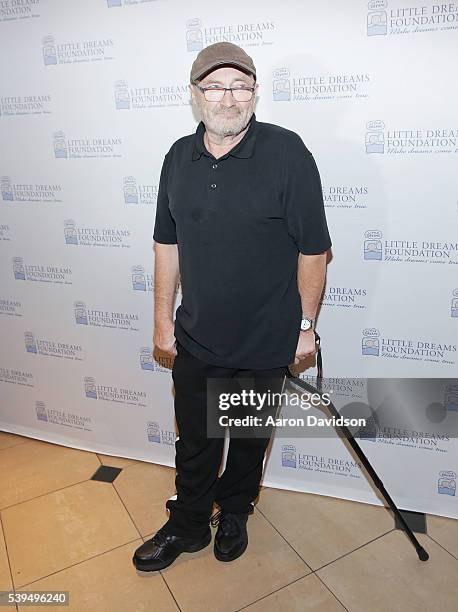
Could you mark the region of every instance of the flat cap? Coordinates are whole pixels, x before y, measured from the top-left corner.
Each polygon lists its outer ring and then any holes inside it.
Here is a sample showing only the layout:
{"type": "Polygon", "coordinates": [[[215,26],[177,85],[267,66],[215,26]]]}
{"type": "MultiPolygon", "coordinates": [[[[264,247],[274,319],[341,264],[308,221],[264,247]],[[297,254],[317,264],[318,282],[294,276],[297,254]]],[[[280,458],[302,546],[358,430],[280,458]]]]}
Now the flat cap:
{"type": "Polygon", "coordinates": [[[256,78],[256,70],[252,59],[241,47],[229,42],[219,42],[208,46],[201,50],[194,61],[191,68],[190,79],[193,82],[219,66],[226,65],[232,65],[239,68],[243,71],[250,73],[256,78]]]}

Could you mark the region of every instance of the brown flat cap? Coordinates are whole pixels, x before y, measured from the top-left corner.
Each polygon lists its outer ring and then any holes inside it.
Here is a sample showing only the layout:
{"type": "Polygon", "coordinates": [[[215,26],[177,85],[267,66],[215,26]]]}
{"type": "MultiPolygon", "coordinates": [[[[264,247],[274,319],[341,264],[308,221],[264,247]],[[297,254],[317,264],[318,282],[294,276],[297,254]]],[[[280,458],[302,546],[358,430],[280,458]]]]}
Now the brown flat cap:
{"type": "Polygon", "coordinates": [[[256,78],[256,70],[252,59],[241,47],[229,42],[219,42],[210,45],[201,50],[197,56],[191,67],[190,80],[192,82],[200,78],[207,73],[221,65],[232,65],[252,74],[256,78]]]}

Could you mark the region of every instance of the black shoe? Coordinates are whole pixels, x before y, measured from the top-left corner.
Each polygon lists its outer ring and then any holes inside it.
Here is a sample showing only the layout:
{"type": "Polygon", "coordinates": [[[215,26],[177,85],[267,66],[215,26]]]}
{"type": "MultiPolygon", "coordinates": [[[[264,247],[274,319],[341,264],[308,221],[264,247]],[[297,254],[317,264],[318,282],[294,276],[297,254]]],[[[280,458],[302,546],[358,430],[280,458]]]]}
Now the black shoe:
{"type": "Polygon", "coordinates": [[[248,536],[246,526],[249,515],[253,513],[254,509],[252,506],[250,512],[246,513],[231,513],[221,510],[211,517],[211,525],[214,526],[218,525],[218,529],[215,536],[214,545],[214,553],[216,558],[221,561],[230,561],[234,560],[242,555],[246,549],[248,544],[248,536]]]}
{"type": "Polygon", "coordinates": [[[135,552],[132,560],[138,570],[147,572],[160,570],[165,568],[172,564],[175,559],[183,552],[196,552],[206,547],[211,541],[211,529],[205,535],[199,538],[183,536],[177,536],[165,533],[160,529],[151,539],[143,543],[135,552]]]}

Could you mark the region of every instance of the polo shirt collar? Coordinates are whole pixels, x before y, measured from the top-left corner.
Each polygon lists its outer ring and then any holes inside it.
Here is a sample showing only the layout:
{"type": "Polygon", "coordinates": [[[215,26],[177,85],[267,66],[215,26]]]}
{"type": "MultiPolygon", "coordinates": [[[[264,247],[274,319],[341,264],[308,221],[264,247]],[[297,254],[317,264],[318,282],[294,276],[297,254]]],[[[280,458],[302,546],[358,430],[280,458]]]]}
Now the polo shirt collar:
{"type": "MultiPolygon", "coordinates": [[[[248,158],[253,155],[256,138],[256,120],[255,113],[253,113],[247,131],[240,142],[223,157],[224,158],[228,155],[240,158],[248,158]]],[[[203,138],[205,131],[205,124],[201,121],[198,125],[196,131],[192,156],[192,160],[194,161],[201,158],[202,154],[209,155],[209,153],[205,147],[203,138]]]]}

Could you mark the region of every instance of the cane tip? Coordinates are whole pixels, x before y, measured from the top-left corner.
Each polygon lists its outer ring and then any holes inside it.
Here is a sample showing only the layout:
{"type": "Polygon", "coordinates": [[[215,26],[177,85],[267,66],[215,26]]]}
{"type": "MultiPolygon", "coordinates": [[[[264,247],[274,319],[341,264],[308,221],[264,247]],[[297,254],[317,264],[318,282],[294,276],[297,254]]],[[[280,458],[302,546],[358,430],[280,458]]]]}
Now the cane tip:
{"type": "Polygon", "coordinates": [[[429,555],[423,547],[420,547],[417,551],[419,559],[422,561],[426,561],[429,559],[429,555]]]}

